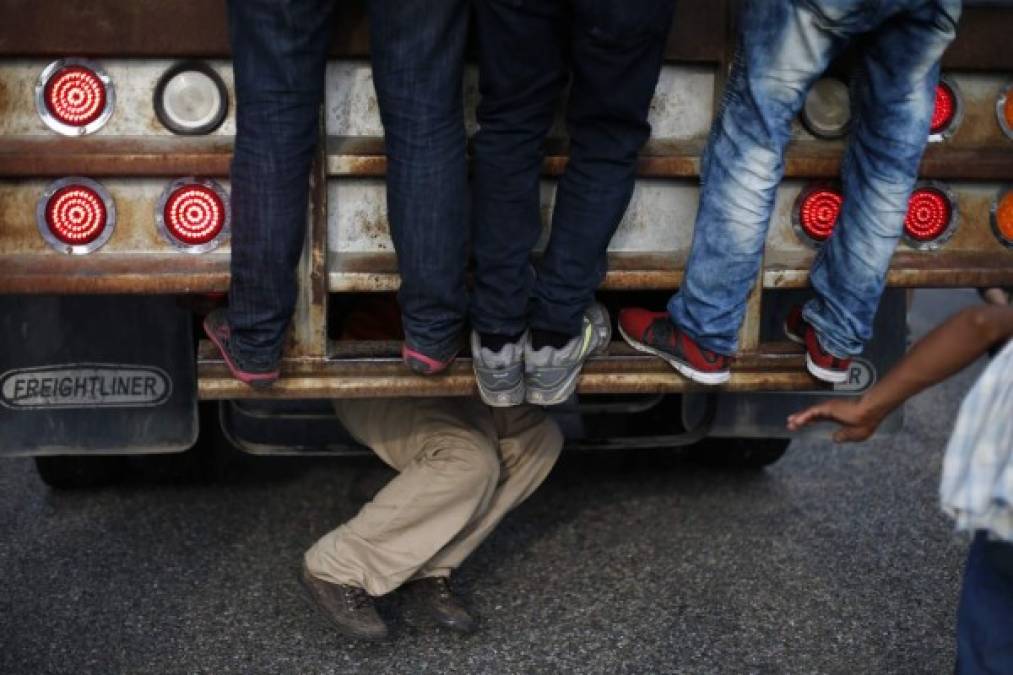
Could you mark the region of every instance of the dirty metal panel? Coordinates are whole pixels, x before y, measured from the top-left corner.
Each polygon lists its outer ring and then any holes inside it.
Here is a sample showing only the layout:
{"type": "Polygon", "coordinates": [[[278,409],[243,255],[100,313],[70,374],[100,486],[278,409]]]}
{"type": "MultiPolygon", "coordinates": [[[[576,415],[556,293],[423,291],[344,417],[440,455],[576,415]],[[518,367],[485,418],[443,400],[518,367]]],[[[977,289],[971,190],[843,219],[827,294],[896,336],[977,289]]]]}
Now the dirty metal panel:
{"type": "MultiPolygon", "coordinates": [[[[966,287],[993,283],[1013,283],[1013,250],[1002,245],[993,234],[989,222],[989,209],[999,192],[999,184],[952,182],[948,184],[958,200],[959,224],[952,238],[937,251],[919,251],[902,241],[896,251],[888,278],[889,285],[904,286],[966,287]]],[[[808,271],[816,251],[801,241],[792,228],[791,220],[794,202],[806,183],[788,180],[778,192],[770,233],[768,237],[764,284],[767,288],[789,288],[805,286],[808,282],[808,271]]]]}
{"type": "MultiPolygon", "coordinates": [[[[649,115],[653,138],[665,140],[701,139],[707,135],[712,118],[715,80],[713,67],[707,66],[681,65],[666,65],[662,70],[649,115]]],[[[382,137],[383,131],[370,67],[367,61],[330,62],[328,69],[325,110],[327,135],[334,137],[382,137]]],[[[465,123],[469,136],[477,130],[475,111],[479,97],[476,68],[468,67],[464,79],[465,123]]],[[[555,138],[565,137],[565,126],[561,107],[549,136],[555,138]]]]}
{"type": "Polygon", "coordinates": [[[226,240],[218,250],[195,256],[177,249],[160,235],[155,226],[155,204],[169,180],[155,179],[110,179],[100,181],[109,192],[116,206],[117,218],[113,234],[104,246],[85,256],[69,256],[51,249],[41,237],[36,222],[36,205],[49,180],[0,180],[0,292],[66,292],[71,293],[106,292],[182,292],[227,288],[229,245],[226,240]]]}
{"type": "MultiPolygon", "coordinates": [[[[610,269],[605,286],[613,289],[666,288],[677,286],[689,251],[699,190],[692,181],[644,179],[639,181],[629,208],[610,246],[610,269]]],[[[387,224],[383,183],[380,179],[339,179],[329,181],[329,287],[332,292],[356,290],[367,291],[393,290],[397,287],[396,262],[387,224]]],[[[890,284],[911,286],[922,280],[927,285],[964,286],[977,279],[1013,276],[1013,249],[1006,248],[993,236],[988,223],[988,209],[998,193],[999,185],[958,182],[950,184],[958,196],[961,224],[952,239],[937,252],[915,250],[902,242],[890,276],[890,284]]],[[[808,181],[788,180],[779,188],[767,243],[767,264],[763,284],[768,287],[790,287],[804,284],[815,251],[800,239],[791,226],[794,201],[808,181]]],[[[535,252],[544,249],[554,197],[554,181],[543,181],[542,194],[543,233],[535,252]]]]}
{"type": "MultiPolygon", "coordinates": [[[[996,114],[996,103],[1001,93],[1009,83],[1009,73],[998,74],[987,74],[944,70],[943,73],[959,88],[964,108],[964,116],[954,135],[945,142],[931,144],[932,149],[939,147],[954,148],[1005,147],[1013,154],[1013,142],[1004,135],[999,125],[996,114]]],[[[818,146],[841,149],[844,142],[820,140],[808,132],[797,117],[792,124],[792,138],[799,141],[811,141],[818,146]]],[[[1013,22],[1013,10],[1009,14],[1010,21],[1013,22]]]]}
{"type": "MultiPolygon", "coordinates": [[[[610,246],[610,251],[620,253],[651,253],[659,251],[685,252],[689,246],[691,235],[690,229],[695,216],[698,189],[692,182],[645,179],[638,182],[629,207],[610,246]]],[[[330,211],[328,215],[330,255],[333,264],[345,253],[361,254],[393,252],[386,212],[386,195],[383,181],[376,179],[341,179],[328,182],[330,211]]],[[[543,250],[548,234],[547,225],[555,200],[555,181],[542,181],[542,207],[543,233],[535,251],[543,250]]]]}
{"type": "MultiPolygon", "coordinates": [[[[160,236],[155,223],[155,204],[169,181],[160,179],[112,179],[101,180],[102,185],[110,192],[116,207],[117,217],[114,234],[104,246],[89,255],[94,258],[109,255],[152,253],[176,253],[184,266],[186,260],[202,257],[181,252],[160,236]]],[[[0,180],[0,255],[31,254],[64,256],[48,247],[39,234],[36,222],[36,203],[51,181],[34,179],[21,181],[13,180],[0,180]]],[[[230,246],[227,241],[211,255],[227,255],[230,246]]],[[[228,191],[229,181],[221,181],[221,185],[228,191]]]]}
{"type": "MultiPolygon", "coordinates": [[[[108,121],[94,136],[174,136],[158,121],[153,105],[154,90],[161,75],[176,62],[169,60],[129,60],[117,58],[99,62],[109,75],[115,87],[116,99],[114,112],[108,121]]],[[[35,88],[39,75],[50,61],[44,60],[14,60],[0,62],[0,135],[59,136],[44,125],[37,112],[35,104],[35,88]]],[[[227,86],[229,99],[229,112],[224,122],[211,136],[231,136],[235,135],[234,105],[235,101],[232,69],[230,62],[218,60],[209,62],[227,86]]]]}

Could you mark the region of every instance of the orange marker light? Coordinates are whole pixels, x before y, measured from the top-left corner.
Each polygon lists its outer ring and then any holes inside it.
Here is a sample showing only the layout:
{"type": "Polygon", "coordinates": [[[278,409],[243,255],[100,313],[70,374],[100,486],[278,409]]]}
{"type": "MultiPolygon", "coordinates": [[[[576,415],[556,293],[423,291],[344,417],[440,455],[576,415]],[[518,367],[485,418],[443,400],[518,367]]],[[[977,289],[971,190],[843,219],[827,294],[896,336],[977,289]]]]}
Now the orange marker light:
{"type": "Polygon", "coordinates": [[[1000,94],[996,108],[998,123],[1008,137],[1013,139],[1013,85],[1008,85],[1000,94]]]}
{"type": "Polygon", "coordinates": [[[1007,246],[1013,247],[1013,189],[1008,189],[1000,194],[992,208],[992,227],[997,237],[1007,246]]]}

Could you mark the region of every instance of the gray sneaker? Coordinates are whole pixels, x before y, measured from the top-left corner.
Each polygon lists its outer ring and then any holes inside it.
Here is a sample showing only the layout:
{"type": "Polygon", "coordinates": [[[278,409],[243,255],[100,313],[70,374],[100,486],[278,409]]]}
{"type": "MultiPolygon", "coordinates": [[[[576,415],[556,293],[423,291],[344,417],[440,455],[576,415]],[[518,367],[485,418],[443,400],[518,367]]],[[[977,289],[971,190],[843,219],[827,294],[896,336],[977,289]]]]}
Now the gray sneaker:
{"type": "Polygon", "coordinates": [[[527,332],[515,343],[508,343],[496,352],[481,346],[479,335],[472,330],[471,339],[472,362],[480,395],[483,402],[492,407],[509,407],[519,405],[525,401],[524,362],[524,350],[528,340],[527,332]]]}
{"type": "Polygon", "coordinates": [[[527,403],[543,406],[557,405],[566,401],[574,392],[580,371],[587,357],[606,352],[611,338],[611,324],[609,315],[605,307],[598,303],[594,303],[585,311],[581,333],[559,350],[548,346],[536,350],[532,349],[530,339],[525,340],[524,366],[527,403]]]}

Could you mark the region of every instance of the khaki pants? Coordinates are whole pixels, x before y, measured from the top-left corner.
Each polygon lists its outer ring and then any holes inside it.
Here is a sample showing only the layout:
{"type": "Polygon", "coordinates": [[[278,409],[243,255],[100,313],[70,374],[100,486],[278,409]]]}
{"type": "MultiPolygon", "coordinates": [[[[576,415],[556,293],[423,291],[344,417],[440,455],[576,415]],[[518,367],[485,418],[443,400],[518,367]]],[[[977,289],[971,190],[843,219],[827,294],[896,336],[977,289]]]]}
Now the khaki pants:
{"type": "Polygon", "coordinates": [[[526,406],[506,409],[491,409],[475,399],[450,398],[446,399],[372,399],[335,401],[337,415],[352,435],[400,473],[349,521],[326,535],[306,552],[305,559],[309,571],[323,580],[363,588],[374,596],[388,593],[412,578],[449,575],[491,532],[507,512],[527,498],[547,476],[561,451],[562,436],[557,426],[540,409],[526,406]]]}

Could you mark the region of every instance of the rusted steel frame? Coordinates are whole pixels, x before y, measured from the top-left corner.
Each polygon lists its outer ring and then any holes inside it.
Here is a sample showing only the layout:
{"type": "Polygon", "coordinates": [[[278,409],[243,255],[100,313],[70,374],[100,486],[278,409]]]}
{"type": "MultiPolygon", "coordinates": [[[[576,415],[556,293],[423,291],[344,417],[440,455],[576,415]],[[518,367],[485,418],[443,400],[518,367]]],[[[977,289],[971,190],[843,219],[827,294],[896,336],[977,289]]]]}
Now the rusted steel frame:
{"type": "MultiPolygon", "coordinates": [[[[394,362],[400,358],[400,340],[340,340],[332,343],[329,353],[333,359],[339,359],[344,361],[388,359],[394,362]]],[[[737,361],[737,367],[749,370],[768,370],[783,367],[786,359],[797,359],[802,351],[800,347],[790,342],[770,342],[759,345],[758,349],[737,361]]],[[[637,368],[653,362],[623,342],[614,340],[607,352],[607,358],[597,358],[590,361],[592,370],[599,369],[608,369],[613,362],[620,364],[622,368],[637,368]]],[[[205,347],[206,351],[201,354],[213,361],[214,352],[209,347],[205,347]]]]}
{"type": "Polygon", "coordinates": [[[13,294],[57,293],[64,294],[163,294],[220,292],[227,289],[229,277],[228,260],[220,256],[195,259],[167,256],[135,255],[86,259],[27,254],[0,257],[0,293],[13,294]],[[190,269],[180,269],[184,263],[190,269]]]}
{"type": "Polygon", "coordinates": [[[0,176],[9,177],[82,175],[93,177],[186,176],[228,177],[232,156],[232,139],[123,137],[119,138],[61,138],[51,137],[23,138],[0,138],[0,176]]]}
{"type": "MultiPolygon", "coordinates": [[[[95,177],[114,176],[128,177],[193,175],[227,177],[232,157],[232,139],[123,137],[117,138],[100,137],[77,139],[39,137],[35,138],[0,138],[0,177],[87,175],[95,177]]],[[[954,147],[944,144],[931,146],[925,153],[920,172],[924,178],[1004,181],[1013,175],[1013,150],[1005,147],[954,147]]],[[[327,138],[326,168],[329,176],[384,177],[387,166],[381,138],[327,138]]],[[[650,141],[638,161],[637,176],[648,178],[692,178],[698,175],[703,143],[699,141],[670,142],[650,141]]],[[[789,178],[838,178],[843,145],[802,142],[790,146],[785,159],[785,176],[789,178]]],[[[551,148],[543,166],[545,176],[558,176],[566,166],[567,158],[562,148],[551,148]]]]}
{"type": "MultiPolygon", "coordinates": [[[[282,364],[282,377],[289,377],[417,377],[406,370],[398,355],[400,343],[395,340],[371,341],[335,342],[331,350],[335,358],[295,359],[287,355],[282,364]]],[[[591,358],[584,367],[585,372],[591,374],[669,372],[669,367],[659,359],[641,354],[620,341],[615,341],[610,346],[607,354],[591,358]]],[[[755,351],[743,353],[733,368],[738,372],[776,372],[793,369],[801,365],[802,352],[798,346],[788,342],[762,343],[755,351]]],[[[207,373],[213,373],[224,366],[213,346],[205,340],[199,344],[199,364],[207,373]]],[[[457,359],[448,369],[447,375],[466,375],[472,372],[471,358],[464,356],[457,359]]]]}
{"type": "MultiPolygon", "coordinates": [[[[992,266],[985,268],[949,267],[943,266],[938,269],[893,268],[887,273],[887,285],[892,287],[909,288],[975,288],[997,286],[1008,286],[1013,284],[1013,262],[1006,270],[992,266]]],[[[808,288],[808,269],[781,270],[768,270],[764,272],[764,287],[772,289],[808,288]]]]}
{"type": "MultiPolygon", "coordinates": [[[[475,396],[476,391],[473,374],[449,375],[436,378],[402,376],[386,377],[323,377],[301,376],[281,379],[268,390],[256,390],[236,381],[223,372],[202,371],[198,380],[198,394],[201,399],[270,398],[276,399],[398,397],[475,396]]],[[[576,390],[582,394],[626,393],[631,394],[676,393],[702,389],[670,370],[645,373],[588,373],[581,376],[576,390]]],[[[795,370],[777,373],[733,372],[729,383],[721,388],[726,391],[793,391],[825,388],[806,374],[802,367],[795,370]]]]}
{"type": "Polygon", "coordinates": [[[327,313],[328,309],[327,266],[327,180],[323,124],[320,120],[320,138],[310,177],[307,236],[298,269],[299,290],[286,352],[290,358],[321,359],[327,356],[327,313]]]}

